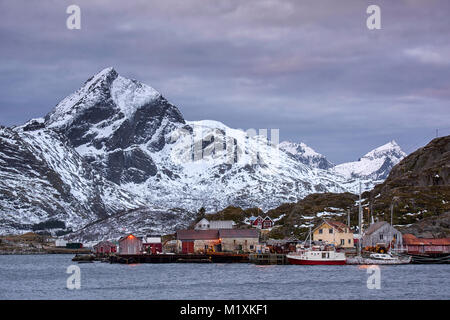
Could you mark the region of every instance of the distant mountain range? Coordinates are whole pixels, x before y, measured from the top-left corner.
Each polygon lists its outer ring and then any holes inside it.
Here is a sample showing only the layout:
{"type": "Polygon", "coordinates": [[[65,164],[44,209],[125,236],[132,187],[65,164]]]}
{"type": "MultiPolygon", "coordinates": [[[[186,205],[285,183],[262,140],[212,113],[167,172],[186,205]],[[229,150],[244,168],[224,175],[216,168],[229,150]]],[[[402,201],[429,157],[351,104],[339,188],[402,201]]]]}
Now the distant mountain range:
{"type": "MultiPolygon", "coordinates": [[[[331,192],[357,192],[360,179],[365,191],[384,180],[392,169],[406,154],[392,141],[368,153],[357,161],[335,165],[303,143],[283,142],[275,146],[263,136],[249,136],[246,132],[228,127],[222,123],[210,120],[186,121],[178,109],[154,89],[137,81],[124,78],[112,68],[107,68],[87,80],[80,89],[63,100],[44,118],[34,119],[21,126],[0,129],[0,233],[14,233],[29,230],[37,223],[54,220],[63,221],[69,229],[78,230],[99,221],[118,228],[119,214],[122,219],[120,225],[123,230],[137,228],[122,217],[130,212],[135,216],[133,221],[149,232],[171,229],[184,223],[171,218],[178,216],[187,224],[192,212],[204,207],[209,211],[216,211],[230,205],[245,207],[259,207],[266,211],[283,203],[296,201],[312,193],[331,192]]],[[[107,237],[106,231],[97,237],[107,237]]]]}

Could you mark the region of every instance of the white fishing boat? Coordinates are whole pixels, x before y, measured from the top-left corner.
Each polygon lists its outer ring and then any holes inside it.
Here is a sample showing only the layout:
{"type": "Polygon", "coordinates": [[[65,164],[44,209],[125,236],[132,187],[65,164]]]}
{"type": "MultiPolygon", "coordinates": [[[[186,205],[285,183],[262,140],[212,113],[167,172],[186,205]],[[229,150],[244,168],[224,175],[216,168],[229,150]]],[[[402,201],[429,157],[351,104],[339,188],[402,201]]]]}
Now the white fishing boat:
{"type": "Polygon", "coordinates": [[[346,265],[346,256],[344,252],[337,252],[334,246],[329,245],[321,246],[313,246],[312,243],[311,227],[308,235],[309,241],[309,246],[310,247],[306,248],[302,245],[296,249],[296,252],[292,252],[286,255],[289,264],[298,265],[346,265]]]}
{"type": "Polygon", "coordinates": [[[289,260],[289,264],[302,265],[346,265],[346,256],[344,252],[338,252],[334,250],[327,250],[323,249],[318,246],[313,246],[312,248],[304,249],[291,253],[287,254],[286,258],[289,260]]]}

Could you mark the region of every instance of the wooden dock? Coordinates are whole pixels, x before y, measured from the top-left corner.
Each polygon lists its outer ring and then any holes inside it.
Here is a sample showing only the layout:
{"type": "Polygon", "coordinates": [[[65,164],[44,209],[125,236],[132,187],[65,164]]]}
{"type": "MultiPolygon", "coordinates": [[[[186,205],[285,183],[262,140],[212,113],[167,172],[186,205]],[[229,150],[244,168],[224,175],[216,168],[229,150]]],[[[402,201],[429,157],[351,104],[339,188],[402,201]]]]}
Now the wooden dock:
{"type": "Polygon", "coordinates": [[[113,255],[109,257],[109,262],[112,263],[133,264],[140,263],[249,263],[249,254],[217,253],[211,253],[209,254],[145,254],[123,255],[113,255]]]}
{"type": "Polygon", "coordinates": [[[284,265],[288,264],[288,261],[285,254],[269,253],[253,253],[249,255],[249,259],[251,263],[253,263],[261,265],[284,265]]]}

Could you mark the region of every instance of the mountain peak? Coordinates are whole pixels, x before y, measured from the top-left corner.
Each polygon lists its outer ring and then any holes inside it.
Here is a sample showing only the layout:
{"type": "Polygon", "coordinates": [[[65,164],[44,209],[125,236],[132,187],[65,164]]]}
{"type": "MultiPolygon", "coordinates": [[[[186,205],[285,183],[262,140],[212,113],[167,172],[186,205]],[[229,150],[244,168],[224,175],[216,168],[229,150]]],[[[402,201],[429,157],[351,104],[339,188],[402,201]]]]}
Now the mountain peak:
{"type": "Polygon", "coordinates": [[[136,80],[128,79],[119,75],[113,67],[108,67],[95,74],[86,81],[81,88],[58,103],[54,110],[46,116],[46,123],[51,127],[56,128],[65,127],[73,122],[77,118],[81,117],[87,113],[91,113],[88,118],[93,119],[92,113],[115,113],[122,112],[127,119],[132,116],[136,110],[143,106],[152,102],[162,96],[155,89],[136,80]]]}
{"type": "Polygon", "coordinates": [[[308,165],[322,169],[330,169],[334,165],[326,159],[326,157],[316,151],[304,143],[302,142],[298,143],[286,141],[284,141],[279,144],[279,149],[289,154],[301,162],[308,165]]]}
{"type": "Polygon", "coordinates": [[[395,140],[393,140],[389,142],[376,148],[364,155],[364,158],[378,158],[384,155],[389,154],[395,154],[402,158],[406,156],[406,153],[403,152],[401,148],[397,143],[395,140]]]}
{"type": "Polygon", "coordinates": [[[399,145],[393,140],[370,151],[357,161],[340,164],[335,167],[335,171],[348,178],[356,178],[369,179],[375,181],[384,180],[389,173],[391,168],[402,160],[407,155],[401,149],[399,145]]]}

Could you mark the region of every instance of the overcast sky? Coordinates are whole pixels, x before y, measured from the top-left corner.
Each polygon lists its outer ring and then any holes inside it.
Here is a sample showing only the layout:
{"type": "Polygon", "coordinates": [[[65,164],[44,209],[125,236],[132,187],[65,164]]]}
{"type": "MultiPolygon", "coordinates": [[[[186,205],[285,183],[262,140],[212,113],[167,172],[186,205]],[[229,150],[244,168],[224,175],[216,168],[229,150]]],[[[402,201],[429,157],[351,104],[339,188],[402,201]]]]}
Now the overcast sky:
{"type": "Polygon", "coordinates": [[[438,128],[440,135],[450,135],[450,2],[423,0],[374,1],[352,0],[347,1],[253,0],[196,0],[44,1],[0,0],[0,125],[12,126],[47,114],[60,100],[80,87],[85,80],[105,67],[112,66],[123,76],[137,79],[155,88],[178,107],[187,120],[215,119],[235,128],[279,128],[281,140],[303,141],[336,163],[355,160],[372,149],[393,139],[407,152],[413,151],[435,137],[438,128]],[[366,26],[366,8],[370,3],[381,6],[381,30],[368,30],[366,26]],[[75,3],[81,7],[81,30],[66,29],[66,6],[75,3]]]}

